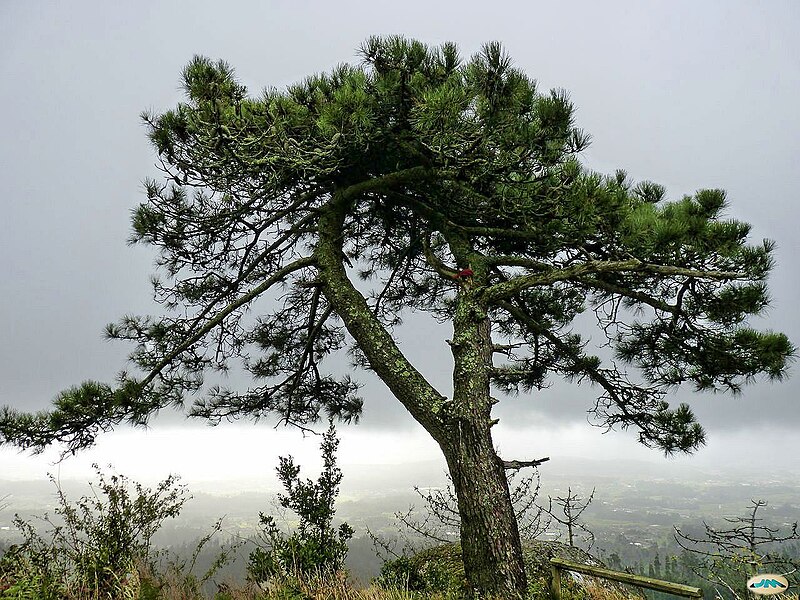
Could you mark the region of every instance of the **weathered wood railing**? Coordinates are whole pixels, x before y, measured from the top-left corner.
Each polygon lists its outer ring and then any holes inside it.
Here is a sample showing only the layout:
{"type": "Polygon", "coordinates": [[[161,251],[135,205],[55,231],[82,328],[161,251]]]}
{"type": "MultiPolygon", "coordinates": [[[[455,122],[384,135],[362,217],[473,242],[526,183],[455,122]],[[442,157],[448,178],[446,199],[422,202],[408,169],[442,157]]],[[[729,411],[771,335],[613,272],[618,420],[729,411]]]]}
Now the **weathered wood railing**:
{"type": "Polygon", "coordinates": [[[568,561],[558,558],[551,558],[551,591],[554,600],[561,600],[561,570],[567,570],[641,587],[668,593],[689,598],[702,598],[703,594],[700,588],[679,584],[651,578],[568,561]]]}

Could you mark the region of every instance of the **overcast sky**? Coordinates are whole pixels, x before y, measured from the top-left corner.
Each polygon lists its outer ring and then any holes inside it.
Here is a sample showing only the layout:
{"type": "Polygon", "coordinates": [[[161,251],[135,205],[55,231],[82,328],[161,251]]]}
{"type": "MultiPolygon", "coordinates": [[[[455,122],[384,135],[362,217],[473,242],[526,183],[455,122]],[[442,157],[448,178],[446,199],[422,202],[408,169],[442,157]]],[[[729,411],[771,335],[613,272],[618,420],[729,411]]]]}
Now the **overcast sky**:
{"type": "MultiPolygon", "coordinates": [[[[784,331],[800,345],[799,207],[800,106],[800,5],[795,0],[743,1],[419,2],[109,2],[0,2],[0,108],[3,116],[0,149],[0,246],[3,274],[0,285],[0,405],[43,410],[59,390],[89,378],[109,381],[124,364],[126,346],[103,341],[102,327],[125,314],[154,312],[148,281],[154,255],[147,248],[127,246],[130,210],[143,199],[141,180],[155,175],[154,158],[138,116],[144,109],[167,110],[180,100],[180,70],[196,53],[228,61],[253,94],[268,86],[282,87],[341,62],[356,62],[356,48],[371,34],[402,34],[433,44],[454,40],[466,58],[488,40],[501,40],[519,68],[538,80],[541,89],[566,88],[577,106],[577,123],[594,136],[584,161],[601,172],[624,167],[632,177],[664,183],[672,200],[703,187],[724,187],[730,202],[729,216],[753,223],[753,241],[766,237],[777,241],[777,266],[771,278],[773,309],[755,325],[784,331]]],[[[674,400],[691,402],[709,434],[709,447],[699,453],[696,461],[775,459],[788,464],[800,455],[791,440],[800,425],[799,376],[778,385],[756,384],[738,398],[677,393],[674,400]]],[[[261,454],[259,468],[303,444],[297,433],[276,434],[268,427],[236,426],[198,431],[199,424],[179,427],[174,419],[159,419],[149,433],[120,432],[104,436],[98,449],[73,463],[83,465],[91,458],[131,465],[129,469],[209,472],[212,462],[201,453],[213,447],[223,466],[249,451],[261,454]],[[168,446],[178,440],[184,451],[167,462],[168,446]]],[[[602,434],[585,423],[595,390],[556,385],[542,394],[508,399],[499,406],[498,446],[519,458],[548,455],[634,456],[658,462],[659,454],[636,447],[629,434],[602,434]]],[[[363,423],[344,432],[343,452],[351,462],[436,458],[436,448],[378,382],[366,385],[363,423]]],[[[403,347],[434,382],[446,388],[449,377],[448,329],[414,321],[402,335],[403,347]]],[[[48,463],[0,448],[0,475],[43,476],[48,463]]]]}

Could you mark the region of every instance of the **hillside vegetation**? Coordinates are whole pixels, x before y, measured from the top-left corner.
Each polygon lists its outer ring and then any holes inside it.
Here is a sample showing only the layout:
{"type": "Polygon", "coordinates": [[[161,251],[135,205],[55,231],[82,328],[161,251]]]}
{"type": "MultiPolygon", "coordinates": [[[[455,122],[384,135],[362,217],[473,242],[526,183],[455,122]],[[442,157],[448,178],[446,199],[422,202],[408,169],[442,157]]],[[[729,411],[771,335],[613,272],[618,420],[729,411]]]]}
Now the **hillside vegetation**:
{"type": "MultiPolygon", "coordinates": [[[[150,490],[120,474],[106,475],[95,465],[97,477],[90,494],[72,503],[55,479],[57,506],[52,514],[43,514],[35,522],[16,517],[14,524],[22,541],[0,552],[0,600],[194,600],[199,598],[262,600],[327,599],[422,600],[454,599],[469,597],[460,543],[441,543],[415,552],[408,548],[385,558],[380,574],[365,587],[348,574],[344,564],[353,530],[346,522],[334,527],[335,504],[342,476],[335,459],[338,442],[332,425],[322,439],[323,471],[316,480],[300,478],[300,467],[290,458],[281,457],[277,471],[286,493],[278,495],[278,507],[296,515],[288,532],[269,514],[259,513],[260,533],[251,539],[233,538],[220,545],[221,520],[212,525],[186,558],[153,547],[153,537],[165,521],[176,518],[189,498],[187,489],[172,475],[150,490]],[[234,581],[220,573],[222,569],[249,545],[246,580],[234,581]]],[[[785,552],[797,549],[797,524],[784,533],[765,524],[758,511],[767,503],[755,500],[748,515],[729,520],[731,529],[706,527],[705,537],[679,533],[685,551],[679,556],[664,556],[663,569],[657,553],[647,575],[704,588],[705,598],[743,599],[749,593],[743,588],[748,571],[786,573],[798,562],[785,552]]],[[[534,534],[524,545],[524,565],[528,583],[525,600],[550,599],[550,559],[556,557],[593,566],[606,566],[601,560],[572,545],[535,538],[545,530],[538,516],[527,512],[534,534]]],[[[595,578],[563,574],[561,591],[563,600],[639,600],[646,595],[638,589],[595,578]]],[[[457,530],[447,490],[433,495],[419,494],[428,501],[426,525],[438,518],[457,530]]],[[[523,489],[532,500],[522,504],[531,507],[539,485],[525,479],[523,489]]],[[[606,560],[611,569],[629,570],[615,551],[606,560]]],[[[403,516],[405,525],[424,532],[408,515],[403,516]]],[[[667,596],[648,593],[650,600],[666,600],[667,596]]]]}

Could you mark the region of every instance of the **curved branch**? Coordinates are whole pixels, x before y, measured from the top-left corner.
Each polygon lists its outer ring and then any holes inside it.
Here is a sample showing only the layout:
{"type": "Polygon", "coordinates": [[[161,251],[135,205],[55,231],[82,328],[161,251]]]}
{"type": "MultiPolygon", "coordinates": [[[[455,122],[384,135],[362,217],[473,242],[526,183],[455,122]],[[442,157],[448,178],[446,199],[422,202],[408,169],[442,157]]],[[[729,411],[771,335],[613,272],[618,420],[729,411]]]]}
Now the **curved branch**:
{"type": "Polygon", "coordinates": [[[442,278],[449,280],[453,280],[457,278],[458,272],[452,269],[451,269],[436,257],[430,245],[430,233],[428,233],[422,237],[423,250],[426,261],[442,278]]]}
{"type": "MultiPolygon", "coordinates": [[[[314,252],[319,270],[319,277],[324,294],[335,311],[342,319],[346,327],[369,362],[371,368],[420,424],[424,426],[435,439],[443,441],[444,435],[438,413],[446,400],[424,376],[417,370],[400,350],[392,336],[373,313],[364,297],[351,282],[343,265],[342,232],[344,221],[351,202],[360,193],[370,191],[385,185],[403,182],[403,178],[397,179],[378,178],[352,186],[336,194],[331,202],[321,210],[318,243],[314,252]]],[[[425,169],[411,169],[404,173],[425,173],[425,169]]]]}
{"type": "Polygon", "coordinates": [[[579,373],[604,389],[606,397],[619,411],[619,415],[606,415],[606,426],[610,427],[616,423],[621,423],[623,428],[634,425],[639,429],[639,441],[649,447],[656,446],[669,453],[679,450],[688,451],[704,443],[704,435],[702,429],[695,423],[696,429],[691,431],[686,442],[675,439],[667,403],[660,401],[661,390],[653,388],[645,388],[629,383],[615,372],[602,369],[586,357],[576,353],[553,332],[542,326],[521,309],[508,302],[503,301],[497,304],[531,332],[544,337],[559,350],[572,365],[572,373],[579,373]]]}
{"type": "Polygon", "coordinates": [[[482,300],[488,304],[497,304],[501,301],[512,297],[521,291],[534,287],[551,285],[559,281],[576,280],[583,276],[604,273],[631,273],[654,274],[666,276],[680,276],[724,281],[728,280],[745,279],[746,275],[739,272],[717,271],[705,271],[672,266],[647,263],[637,259],[618,261],[600,261],[594,260],[562,269],[554,269],[545,273],[518,276],[510,280],[495,284],[478,292],[482,300]]]}
{"type": "Polygon", "coordinates": [[[675,306],[644,293],[594,278],[582,278],[577,280],[588,287],[593,288],[621,296],[623,296],[665,312],[672,314],[677,318],[680,313],[680,302],[675,306]]]}
{"type": "Polygon", "coordinates": [[[202,338],[207,333],[222,323],[226,317],[239,308],[250,302],[281,281],[288,275],[296,271],[316,264],[315,258],[311,256],[302,258],[295,261],[274,273],[270,278],[229,304],[211,319],[193,335],[168,354],[153,368],[148,376],[138,384],[138,389],[142,390],[157,377],[159,373],[177,357],[202,338]]]}

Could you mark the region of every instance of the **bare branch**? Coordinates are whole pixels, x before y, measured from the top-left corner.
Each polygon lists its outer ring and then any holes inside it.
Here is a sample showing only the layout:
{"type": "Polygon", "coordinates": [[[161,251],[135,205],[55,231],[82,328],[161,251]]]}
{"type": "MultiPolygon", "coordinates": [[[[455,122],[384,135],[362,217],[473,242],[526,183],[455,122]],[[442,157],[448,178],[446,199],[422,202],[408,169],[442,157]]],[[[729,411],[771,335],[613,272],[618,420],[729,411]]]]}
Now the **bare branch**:
{"type": "Polygon", "coordinates": [[[545,457],[541,459],[519,461],[521,460],[504,460],[503,463],[504,469],[509,470],[516,470],[527,467],[537,467],[545,462],[549,461],[551,459],[549,457],[545,457]]]}

